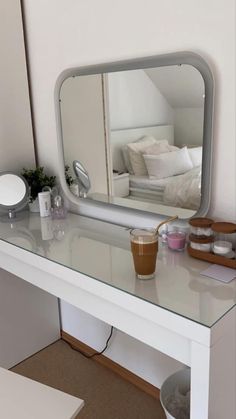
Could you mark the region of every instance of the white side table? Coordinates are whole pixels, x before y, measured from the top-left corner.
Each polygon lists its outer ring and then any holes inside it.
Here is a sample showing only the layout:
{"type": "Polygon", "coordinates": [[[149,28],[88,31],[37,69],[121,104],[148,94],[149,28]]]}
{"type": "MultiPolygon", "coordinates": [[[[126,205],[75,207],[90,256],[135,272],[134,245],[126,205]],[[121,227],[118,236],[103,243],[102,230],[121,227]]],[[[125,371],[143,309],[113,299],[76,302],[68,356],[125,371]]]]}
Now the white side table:
{"type": "Polygon", "coordinates": [[[115,174],[113,172],[113,182],[114,192],[114,196],[121,197],[125,197],[129,195],[129,173],[115,174]]]}

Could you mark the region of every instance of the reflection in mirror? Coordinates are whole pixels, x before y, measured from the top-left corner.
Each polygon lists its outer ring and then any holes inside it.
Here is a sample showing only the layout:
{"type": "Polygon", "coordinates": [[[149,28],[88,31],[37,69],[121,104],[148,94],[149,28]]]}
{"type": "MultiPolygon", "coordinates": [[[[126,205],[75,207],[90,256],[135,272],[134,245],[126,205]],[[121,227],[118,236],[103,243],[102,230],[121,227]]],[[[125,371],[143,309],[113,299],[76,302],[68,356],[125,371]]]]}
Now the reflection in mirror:
{"type": "MultiPolygon", "coordinates": [[[[203,151],[205,103],[205,83],[199,70],[192,65],[182,64],[149,68],[84,75],[74,75],[65,79],[60,90],[60,105],[62,134],[65,164],[72,166],[74,160],[78,159],[88,172],[91,183],[91,188],[87,197],[95,200],[167,215],[178,214],[181,219],[193,216],[198,210],[201,204],[202,186],[202,159],[203,151]]],[[[204,182],[210,181],[204,178],[204,182]]]]}
{"type": "Polygon", "coordinates": [[[83,166],[78,160],[74,160],[73,163],[73,167],[77,180],[76,178],[79,188],[78,187],[79,195],[79,196],[85,198],[87,197],[87,194],[91,186],[88,172],[86,170],[83,166]]]}
{"type": "Polygon", "coordinates": [[[9,218],[15,218],[15,209],[20,209],[27,204],[28,192],[28,186],[24,178],[20,176],[13,173],[7,172],[2,172],[0,175],[0,209],[8,211],[9,218]]]}

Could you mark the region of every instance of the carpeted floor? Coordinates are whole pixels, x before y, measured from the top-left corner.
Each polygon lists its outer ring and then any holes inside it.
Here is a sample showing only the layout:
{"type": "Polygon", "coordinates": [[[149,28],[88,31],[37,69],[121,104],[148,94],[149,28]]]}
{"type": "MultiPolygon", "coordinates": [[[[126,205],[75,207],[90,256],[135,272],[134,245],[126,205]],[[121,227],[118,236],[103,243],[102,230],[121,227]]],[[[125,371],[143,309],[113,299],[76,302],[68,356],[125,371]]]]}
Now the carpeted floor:
{"type": "Polygon", "coordinates": [[[165,419],[165,415],[159,402],[154,399],[131,384],[125,381],[108,369],[96,363],[96,361],[87,359],[82,355],[70,348],[64,341],[60,340],[52,345],[14,367],[12,371],[68,393],[77,396],[85,401],[85,406],[78,416],[78,419],[165,419]]]}

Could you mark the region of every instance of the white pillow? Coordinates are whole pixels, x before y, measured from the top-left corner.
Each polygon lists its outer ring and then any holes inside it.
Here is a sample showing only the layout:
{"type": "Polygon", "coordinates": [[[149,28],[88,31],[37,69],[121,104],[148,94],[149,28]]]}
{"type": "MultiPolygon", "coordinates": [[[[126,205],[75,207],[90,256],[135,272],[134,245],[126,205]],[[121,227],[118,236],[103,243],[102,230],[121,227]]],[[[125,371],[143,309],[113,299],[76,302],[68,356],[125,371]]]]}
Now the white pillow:
{"type": "Polygon", "coordinates": [[[141,152],[142,154],[155,155],[160,155],[158,154],[169,152],[169,145],[167,140],[162,140],[158,142],[155,142],[154,144],[144,147],[141,152]]]}
{"type": "Polygon", "coordinates": [[[132,167],[130,162],[128,149],[127,145],[123,145],[125,146],[122,146],[122,154],[124,162],[125,167],[127,171],[131,174],[134,174],[132,167]]]}
{"type": "Polygon", "coordinates": [[[131,144],[145,142],[145,143],[151,139],[151,141],[155,140],[156,139],[150,136],[144,136],[136,140],[132,141],[122,146],[122,154],[125,167],[130,174],[134,174],[131,164],[129,156],[128,144],[131,144]]]}
{"type": "Polygon", "coordinates": [[[177,147],[170,145],[169,144],[167,140],[162,140],[158,142],[157,142],[154,144],[150,146],[149,146],[143,150],[142,149],[142,154],[153,155],[158,155],[162,153],[166,153],[172,151],[178,150],[178,147],[177,147]]]}
{"type": "Polygon", "coordinates": [[[176,151],[180,149],[179,147],[173,145],[169,145],[169,151],[176,151]]]}
{"type": "Polygon", "coordinates": [[[155,144],[157,142],[155,138],[151,137],[143,137],[140,141],[133,143],[131,143],[127,144],[130,162],[132,167],[133,173],[138,176],[148,175],[147,174],[147,170],[145,164],[144,159],[142,155],[142,150],[143,150],[148,146],[155,144]]]}
{"type": "Polygon", "coordinates": [[[193,168],[193,164],[191,160],[186,146],[178,151],[174,151],[157,155],[144,155],[144,158],[148,172],[149,177],[155,177],[156,179],[160,179],[180,174],[184,173],[193,168]]]}
{"type": "Polygon", "coordinates": [[[202,147],[200,146],[201,147],[190,148],[188,149],[190,157],[192,161],[194,167],[199,166],[202,164],[202,147]]]}

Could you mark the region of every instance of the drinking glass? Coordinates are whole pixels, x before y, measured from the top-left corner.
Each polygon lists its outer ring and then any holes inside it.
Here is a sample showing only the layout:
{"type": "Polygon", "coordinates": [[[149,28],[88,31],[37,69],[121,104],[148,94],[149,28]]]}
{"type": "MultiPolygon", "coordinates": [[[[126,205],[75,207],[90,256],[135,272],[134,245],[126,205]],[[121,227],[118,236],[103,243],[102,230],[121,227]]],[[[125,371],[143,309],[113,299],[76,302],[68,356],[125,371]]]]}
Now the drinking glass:
{"type": "Polygon", "coordinates": [[[130,233],[131,247],[136,275],[140,279],[152,279],[155,275],[156,261],[158,249],[158,235],[155,230],[149,229],[133,229],[130,233]]]}

